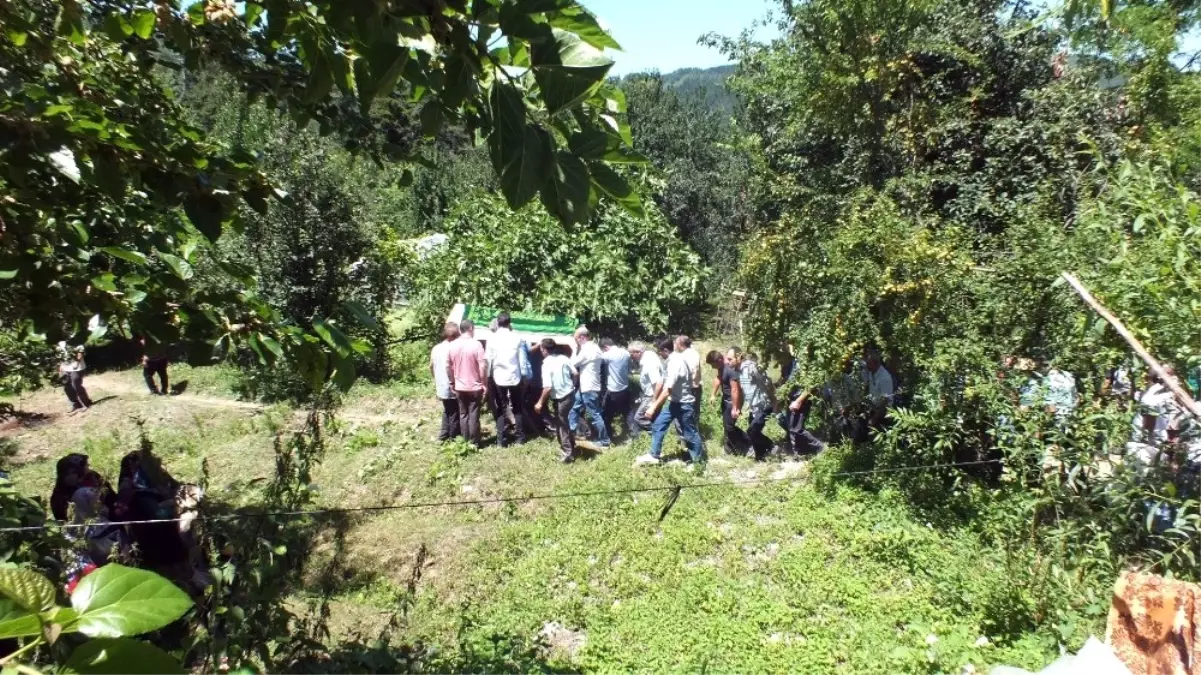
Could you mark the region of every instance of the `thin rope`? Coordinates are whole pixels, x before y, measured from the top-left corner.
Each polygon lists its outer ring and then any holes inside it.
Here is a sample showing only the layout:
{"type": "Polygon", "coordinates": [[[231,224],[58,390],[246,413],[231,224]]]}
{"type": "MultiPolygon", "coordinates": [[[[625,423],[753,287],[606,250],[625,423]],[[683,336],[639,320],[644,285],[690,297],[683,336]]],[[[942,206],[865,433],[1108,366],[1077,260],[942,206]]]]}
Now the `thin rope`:
{"type": "MultiPolygon", "coordinates": [[[[38,531],[52,529],[83,529],[99,525],[117,526],[177,523],[184,521],[219,522],[258,518],[282,518],[360,513],[443,507],[460,507],[607,496],[771,483],[779,483],[799,480],[804,476],[787,476],[779,478],[770,477],[736,480],[703,482],[635,488],[562,493],[550,493],[534,495],[434,502],[415,502],[399,504],[255,513],[242,513],[211,516],[199,515],[189,518],[183,517],[160,519],[113,521],[102,523],[47,523],[40,525],[0,528],[0,534],[38,531]]],[[[969,462],[901,467],[832,473],[829,477],[843,477],[926,470],[958,468],[1002,463],[1002,459],[969,462]]]]}

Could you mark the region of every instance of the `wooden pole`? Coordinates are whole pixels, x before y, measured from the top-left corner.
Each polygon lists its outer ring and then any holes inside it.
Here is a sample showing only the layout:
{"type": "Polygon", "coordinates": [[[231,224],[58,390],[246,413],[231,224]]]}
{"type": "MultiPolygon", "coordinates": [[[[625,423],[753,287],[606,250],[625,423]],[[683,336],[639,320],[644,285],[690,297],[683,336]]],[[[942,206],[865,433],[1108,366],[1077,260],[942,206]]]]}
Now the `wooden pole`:
{"type": "Polygon", "coordinates": [[[1120,320],[1104,307],[1072,273],[1064,272],[1062,277],[1080,296],[1089,306],[1110,324],[1161,381],[1174,395],[1179,402],[1197,419],[1201,421],[1201,405],[1191,397],[1185,388],[1146,350],[1120,320]]]}

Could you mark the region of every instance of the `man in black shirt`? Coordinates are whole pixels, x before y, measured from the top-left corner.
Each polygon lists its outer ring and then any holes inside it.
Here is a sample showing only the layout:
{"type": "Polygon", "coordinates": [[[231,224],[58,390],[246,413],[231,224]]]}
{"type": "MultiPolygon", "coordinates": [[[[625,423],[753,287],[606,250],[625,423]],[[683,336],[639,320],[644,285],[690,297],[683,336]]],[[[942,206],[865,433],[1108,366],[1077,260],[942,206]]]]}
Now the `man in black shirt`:
{"type": "Polygon", "coordinates": [[[730,350],[728,357],[715,350],[709,351],[705,361],[716,370],[713,382],[713,400],[720,403],[722,414],[724,438],[723,444],[726,452],[732,454],[745,454],[747,446],[747,439],[745,434],[738,426],[732,414],[735,404],[741,402],[741,388],[739,382],[740,374],[736,364],[741,352],[736,346],[730,350]],[[720,388],[720,399],[717,395],[720,388]]]}
{"type": "Polygon", "coordinates": [[[152,395],[170,395],[167,367],[169,361],[166,346],[156,338],[149,335],[143,335],[140,339],[143,352],[142,361],[144,379],[152,395]],[[157,373],[162,386],[156,386],[154,377],[157,373]]]}

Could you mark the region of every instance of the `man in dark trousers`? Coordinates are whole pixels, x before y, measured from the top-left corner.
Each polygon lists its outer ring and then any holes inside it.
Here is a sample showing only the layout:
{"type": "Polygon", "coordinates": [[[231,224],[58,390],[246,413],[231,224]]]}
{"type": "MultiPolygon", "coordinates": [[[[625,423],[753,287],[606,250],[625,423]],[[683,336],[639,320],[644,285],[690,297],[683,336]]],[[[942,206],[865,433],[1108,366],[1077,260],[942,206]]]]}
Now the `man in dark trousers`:
{"type": "Polygon", "coordinates": [[[430,364],[437,396],[442,406],[441,424],[438,438],[439,442],[447,442],[462,435],[460,429],[460,417],[457,400],[450,377],[449,364],[449,352],[452,345],[460,335],[459,325],[449,321],[443,327],[443,340],[433,347],[430,358],[430,364]]]}
{"type": "Polygon", "coordinates": [[[59,373],[65,394],[72,405],[71,414],[91,408],[92,402],[84,386],[83,381],[86,365],[83,346],[69,347],[66,342],[59,342],[60,359],[59,373]]]}
{"type": "Polygon", "coordinates": [[[713,399],[720,404],[723,423],[723,442],[725,451],[729,454],[745,454],[749,445],[749,440],[746,435],[737,425],[737,421],[733,416],[733,410],[741,401],[740,371],[736,365],[741,357],[741,348],[732,347],[727,356],[716,350],[710,351],[706,358],[707,363],[716,370],[713,385],[713,399]]]}
{"type": "Polygon", "coordinates": [[[142,335],[139,340],[143,351],[142,362],[144,379],[152,395],[166,395],[170,393],[167,369],[169,361],[166,346],[151,335],[142,335]],[[157,374],[162,385],[157,387],[153,377],[157,374]]]}

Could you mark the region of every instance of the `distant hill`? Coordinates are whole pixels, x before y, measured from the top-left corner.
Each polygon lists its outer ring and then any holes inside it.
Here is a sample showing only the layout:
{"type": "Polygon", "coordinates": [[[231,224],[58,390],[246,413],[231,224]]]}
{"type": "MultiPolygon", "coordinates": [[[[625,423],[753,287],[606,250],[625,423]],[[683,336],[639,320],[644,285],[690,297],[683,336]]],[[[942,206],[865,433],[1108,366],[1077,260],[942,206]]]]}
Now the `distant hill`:
{"type": "MultiPolygon", "coordinates": [[[[685,68],[660,75],[665,85],[676,90],[682,95],[699,94],[703,92],[705,102],[710,106],[733,112],[737,104],[737,99],[726,87],[726,80],[735,72],[736,64],[730,64],[708,68],[685,68]]],[[[649,73],[639,73],[626,76],[622,79],[644,76],[649,73]]]]}

